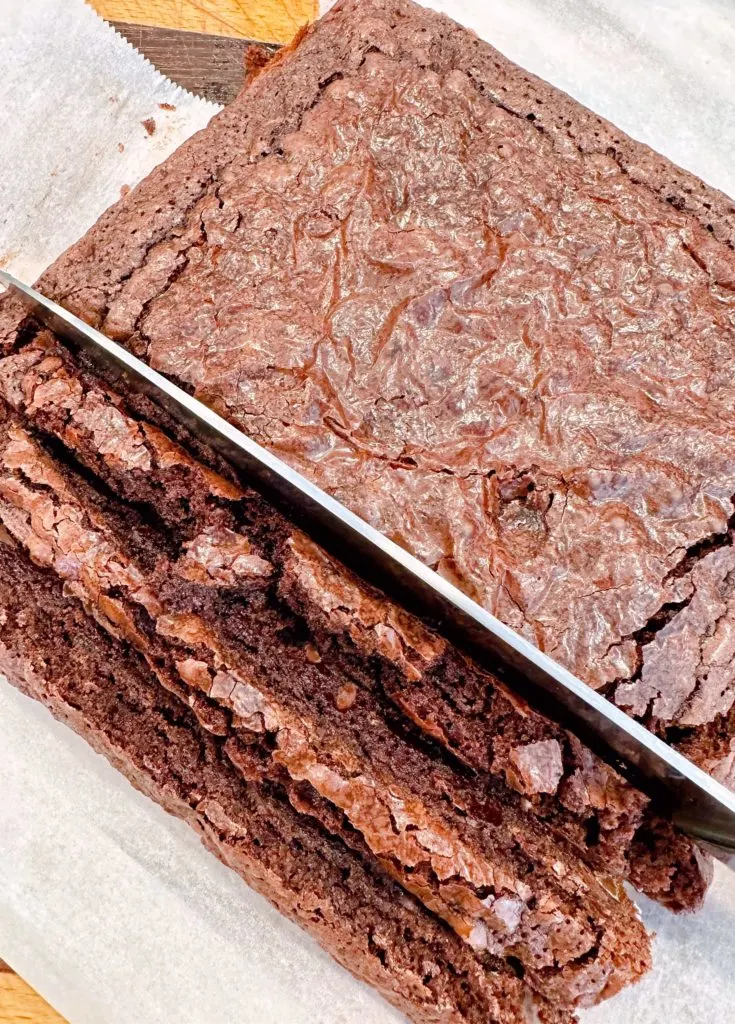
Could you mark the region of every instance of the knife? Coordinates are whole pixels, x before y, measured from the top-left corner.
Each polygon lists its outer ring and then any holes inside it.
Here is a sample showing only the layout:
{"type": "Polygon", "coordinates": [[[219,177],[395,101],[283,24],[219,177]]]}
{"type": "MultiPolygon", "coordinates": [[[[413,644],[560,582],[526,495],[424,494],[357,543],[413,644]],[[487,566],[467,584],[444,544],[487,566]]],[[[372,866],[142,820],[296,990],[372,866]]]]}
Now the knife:
{"type": "Polygon", "coordinates": [[[75,351],[81,350],[106,376],[124,380],[134,390],[148,396],[194,436],[222,455],[252,485],[285,510],[288,515],[358,575],[396,597],[408,609],[431,623],[438,631],[546,713],[577,733],[608,761],[666,806],[676,824],[725,860],[735,854],[735,794],[722,785],[468,597],[464,593],[194,397],[84,321],[1,269],[0,283],[18,296],[38,321],[49,328],[75,351]]]}

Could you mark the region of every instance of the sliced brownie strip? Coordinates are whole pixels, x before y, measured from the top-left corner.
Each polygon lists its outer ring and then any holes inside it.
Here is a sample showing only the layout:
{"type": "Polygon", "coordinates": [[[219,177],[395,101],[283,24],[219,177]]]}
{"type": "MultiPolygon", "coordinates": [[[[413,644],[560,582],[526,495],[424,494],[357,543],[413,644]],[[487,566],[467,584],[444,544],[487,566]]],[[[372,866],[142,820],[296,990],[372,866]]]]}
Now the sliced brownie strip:
{"type": "MultiPolygon", "coordinates": [[[[276,568],[241,534],[220,531],[185,546],[185,569],[164,559],[157,571],[147,571],[126,554],[106,511],[110,501],[55,464],[22,429],[9,424],[0,460],[0,519],[36,562],[53,570],[103,626],[134,645],[174,693],[191,686],[190,702],[199,714],[196,693],[232,713],[232,726],[222,714],[212,722],[209,702],[199,720],[217,734],[229,735],[231,728],[260,737],[273,761],[295,781],[305,781],[339,810],[388,870],[475,949],[519,961],[532,988],[564,1006],[582,1005],[596,1001],[638,976],[648,966],[647,938],[625,896],[615,898],[534,816],[524,813],[516,800],[479,801],[471,783],[397,734],[382,718],[373,694],[356,690],[349,706],[343,700],[344,674],[325,663],[311,662],[282,640],[282,632],[293,628],[292,617],[279,612],[273,578],[276,568]],[[250,586],[239,608],[230,612],[230,636],[196,612],[200,586],[211,586],[217,572],[244,577],[250,586]],[[209,583],[201,584],[199,574],[208,569],[209,583]]],[[[308,544],[297,534],[291,534],[285,545],[308,544]]]]}
{"type": "Polygon", "coordinates": [[[521,983],[512,972],[488,960],[481,964],[465,944],[385,875],[304,816],[294,812],[278,786],[246,784],[223,755],[217,740],[198,726],[190,711],[158,685],[144,664],[92,622],[52,576],[30,565],[6,539],[0,545],[0,665],[10,679],[82,734],[141,790],[190,823],[219,857],[286,914],[312,934],[336,959],[374,986],[416,1022],[458,1024],[521,1024],[525,1019],[521,983]]]}

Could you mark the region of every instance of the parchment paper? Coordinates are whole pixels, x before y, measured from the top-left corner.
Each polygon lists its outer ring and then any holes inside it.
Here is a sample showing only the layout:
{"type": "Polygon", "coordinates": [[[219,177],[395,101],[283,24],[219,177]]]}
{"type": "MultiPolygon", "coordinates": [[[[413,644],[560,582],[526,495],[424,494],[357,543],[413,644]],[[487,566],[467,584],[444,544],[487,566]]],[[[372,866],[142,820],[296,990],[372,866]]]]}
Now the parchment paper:
{"type": "MultiPolygon", "coordinates": [[[[192,832],[137,793],[81,740],[0,678],[0,954],[74,1024],[387,1024],[401,1018],[371,991],[356,982],[201,847],[192,832]]],[[[0,0],[0,263],[30,280],[89,226],[125,185],[132,185],[207,119],[215,109],[168,84],[79,0],[0,0]],[[151,137],[141,123],[152,116],[157,125],[151,137]]],[[[735,8],[726,0],[435,0],[432,4],[470,25],[518,62],[553,82],[712,183],[735,196],[735,8]]],[[[729,1024],[735,1015],[735,876],[720,866],[703,913],[680,919],[641,899],[643,920],[656,932],[654,972],[638,986],[582,1016],[586,1024],[729,1024]]]]}

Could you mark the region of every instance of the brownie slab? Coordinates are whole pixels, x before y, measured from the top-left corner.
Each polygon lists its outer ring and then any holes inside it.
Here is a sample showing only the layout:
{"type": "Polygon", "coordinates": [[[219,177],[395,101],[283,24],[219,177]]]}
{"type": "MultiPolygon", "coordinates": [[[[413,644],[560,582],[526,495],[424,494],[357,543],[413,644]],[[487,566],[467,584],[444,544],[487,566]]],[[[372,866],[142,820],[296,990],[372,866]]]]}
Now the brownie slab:
{"type": "MultiPolygon", "coordinates": [[[[44,334],[0,361],[0,393],[67,461],[73,459],[105,489],[127,502],[120,531],[118,504],[105,503],[104,523],[97,514],[94,544],[84,529],[83,497],[89,490],[70,482],[16,423],[3,454],[2,515],[15,537],[64,577],[69,575],[69,527],[60,551],[58,533],[35,524],[50,522],[74,502],[77,532],[70,587],[109,622],[111,603],[106,593],[123,584],[130,596],[114,603],[114,622],[133,621],[142,609],[160,619],[153,636],[142,637],[141,628],[130,630],[130,640],[155,650],[159,676],[168,657],[165,685],[177,692],[190,685],[189,701],[213,732],[223,730],[222,713],[200,694],[213,688],[211,669],[186,650],[177,661],[160,652],[161,636],[180,642],[183,625],[216,649],[248,640],[247,659],[259,648],[268,672],[281,671],[293,655],[284,642],[284,610],[293,616],[289,639],[307,659],[308,702],[320,701],[320,716],[342,728],[367,737],[371,730],[357,721],[365,694],[380,702],[382,717],[419,730],[424,743],[436,745],[450,763],[472,773],[491,801],[508,803],[509,795],[573,845],[591,867],[622,878],[635,876],[639,888],[675,909],[699,905],[710,873],[689,840],[669,827],[667,854],[660,846],[654,864],[640,837],[664,828],[645,798],[562,729],[537,714],[415,620],[351,577],[259,499],[206,469],[146,421],[132,416],[116,395],[85,375],[53,338],[44,334]],[[109,575],[110,552],[136,537],[136,568],[124,554],[115,555],[116,577],[109,575]],[[275,640],[268,639],[263,598],[273,621],[273,602],[279,606],[275,640]],[[149,599],[152,593],[186,615],[165,615],[149,599]],[[131,521],[131,501],[148,524],[145,539],[131,521]],[[316,684],[330,665],[337,668],[336,681],[316,684]],[[79,581],[79,559],[85,562],[90,579],[79,581]],[[276,643],[276,663],[263,646],[276,643]]],[[[280,688],[292,700],[292,683],[287,680],[280,688]]]]}
{"type": "MultiPolygon", "coordinates": [[[[159,537],[152,517],[143,517],[136,532],[135,516],[118,514],[109,493],[94,488],[68,464],[51,457],[22,427],[9,420],[0,454],[0,520],[28,557],[54,574],[102,627],[141,653],[161,684],[191,707],[203,728],[226,741],[225,752],[248,776],[284,786],[299,810],[313,790],[324,822],[344,821],[343,829],[390,875],[450,926],[475,951],[518,964],[527,984],[541,997],[566,1008],[594,1003],[638,977],[648,964],[648,939],[626,897],[588,869],[575,851],[495,776],[484,786],[411,737],[409,724],[387,705],[378,682],[378,659],[397,655],[410,680],[420,674],[408,657],[434,660],[446,644],[404,613],[365,589],[334,563],[326,563],[333,576],[374,609],[372,649],[362,659],[351,644],[346,659],[333,637],[330,649],[282,601],[289,577],[324,571],[324,555],[270,511],[267,538],[211,523],[191,540],[159,537]]],[[[517,743],[515,760],[538,758],[537,745],[517,743]]],[[[554,787],[564,773],[558,740],[546,740],[560,761],[554,787]]],[[[254,495],[249,520],[262,502],[254,495]]],[[[170,445],[169,458],[186,458],[170,445]]],[[[151,437],[145,450],[156,449],[151,437]]]]}
{"type": "MultiPolygon", "coordinates": [[[[732,766],[732,498],[735,482],[728,424],[735,224],[731,202],[522,71],[454,23],[401,0],[346,0],[261,73],[233,104],[111,211],[43,276],[43,289],[182,383],[726,781],[732,766]]],[[[0,305],[0,506],[7,573],[3,660],[9,675],[94,741],[138,785],[195,826],[219,856],[306,926],[340,959],[419,1021],[520,1021],[529,990],[546,1020],[563,1020],[639,977],[649,964],[648,940],[620,883],[626,879],[675,910],[698,906],[708,883],[708,864],[648,801],[562,729],[541,717],[425,627],[345,571],[142,398],[111,391],[6,299],[0,305]],[[90,641],[71,657],[69,682],[54,652],[70,646],[66,618],[90,641]],[[97,642],[115,671],[89,680],[97,642]]]]}

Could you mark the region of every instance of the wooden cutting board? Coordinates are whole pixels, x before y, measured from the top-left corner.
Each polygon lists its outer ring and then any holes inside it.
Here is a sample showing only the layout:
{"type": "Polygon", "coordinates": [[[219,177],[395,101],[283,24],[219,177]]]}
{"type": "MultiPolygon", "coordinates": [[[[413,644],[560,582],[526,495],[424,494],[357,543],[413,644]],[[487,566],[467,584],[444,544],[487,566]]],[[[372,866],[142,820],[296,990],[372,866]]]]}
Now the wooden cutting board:
{"type": "Polygon", "coordinates": [[[0,960],[0,1023],[5,1024],[65,1024],[61,1017],[19,977],[4,963],[0,960]]]}
{"type": "Polygon", "coordinates": [[[288,42],[302,25],[316,16],[319,0],[91,0],[92,5],[106,20],[129,22],[151,26],[161,26],[204,33],[282,43],[288,42]]]}
{"type": "MultiPolygon", "coordinates": [[[[318,12],[318,0],[91,0],[92,5],[106,19],[111,22],[167,76],[177,83],[216,102],[227,102],[239,89],[243,76],[243,56],[249,39],[276,44],[288,42],[302,25],[314,19],[318,12]]],[[[67,1024],[53,1009],[0,959],[0,1024],[67,1024]]]]}

